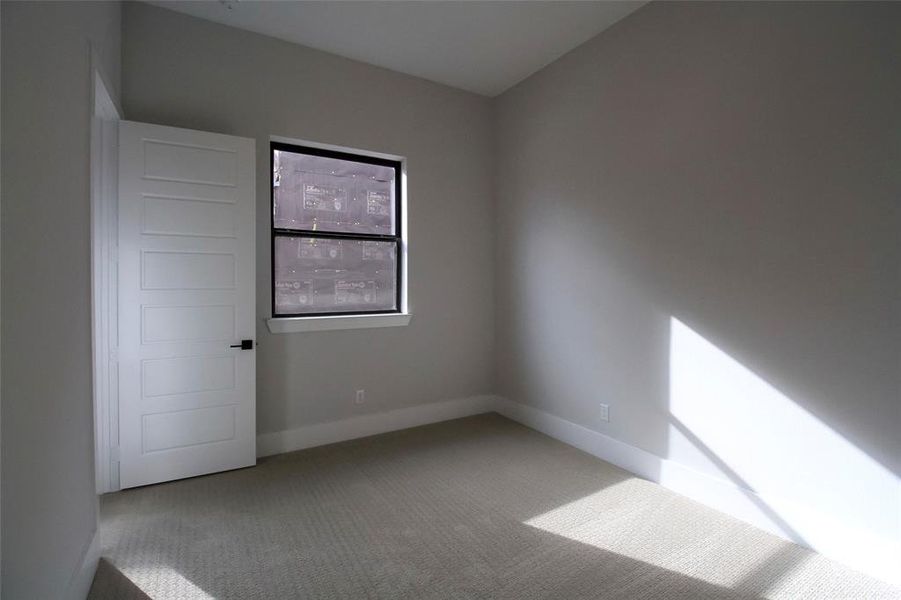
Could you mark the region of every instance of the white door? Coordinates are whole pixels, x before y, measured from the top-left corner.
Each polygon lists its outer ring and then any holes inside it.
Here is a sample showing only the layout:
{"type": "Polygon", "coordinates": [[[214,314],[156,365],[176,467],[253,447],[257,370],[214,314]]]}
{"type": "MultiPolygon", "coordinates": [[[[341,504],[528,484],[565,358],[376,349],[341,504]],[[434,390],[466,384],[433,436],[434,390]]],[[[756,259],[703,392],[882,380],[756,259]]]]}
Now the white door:
{"type": "Polygon", "coordinates": [[[123,121],[119,129],[119,410],[120,484],[125,488],[255,465],[255,350],[240,348],[241,341],[255,339],[254,193],[254,140],[224,135],[123,121]]]}

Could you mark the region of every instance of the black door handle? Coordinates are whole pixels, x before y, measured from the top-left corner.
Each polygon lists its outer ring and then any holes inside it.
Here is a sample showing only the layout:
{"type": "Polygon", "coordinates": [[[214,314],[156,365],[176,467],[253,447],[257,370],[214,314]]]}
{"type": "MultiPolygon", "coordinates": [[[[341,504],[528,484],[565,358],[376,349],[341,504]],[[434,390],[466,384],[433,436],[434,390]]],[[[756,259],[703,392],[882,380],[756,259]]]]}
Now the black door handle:
{"type": "Polygon", "coordinates": [[[253,340],[248,339],[242,340],[240,344],[231,345],[230,348],[239,348],[242,350],[249,350],[253,349],[253,340]]]}

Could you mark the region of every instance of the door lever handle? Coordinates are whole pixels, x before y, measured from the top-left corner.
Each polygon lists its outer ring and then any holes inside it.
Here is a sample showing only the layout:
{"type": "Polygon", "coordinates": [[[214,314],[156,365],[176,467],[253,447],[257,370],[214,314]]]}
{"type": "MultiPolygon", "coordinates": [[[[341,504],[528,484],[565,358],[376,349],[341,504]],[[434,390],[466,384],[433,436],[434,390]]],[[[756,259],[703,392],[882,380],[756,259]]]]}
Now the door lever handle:
{"type": "Polygon", "coordinates": [[[247,339],[242,340],[240,344],[236,344],[229,346],[232,348],[239,348],[242,350],[249,350],[253,349],[253,340],[247,339]]]}

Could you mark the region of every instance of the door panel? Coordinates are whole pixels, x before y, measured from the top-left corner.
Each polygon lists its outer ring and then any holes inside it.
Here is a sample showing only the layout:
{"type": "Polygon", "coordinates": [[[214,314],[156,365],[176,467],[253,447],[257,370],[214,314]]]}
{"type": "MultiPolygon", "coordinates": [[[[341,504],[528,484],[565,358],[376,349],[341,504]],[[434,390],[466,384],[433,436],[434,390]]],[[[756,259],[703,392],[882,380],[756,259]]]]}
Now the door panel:
{"type": "Polygon", "coordinates": [[[142,337],[144,343],[188,341],[192,342],[209,341],[229,341],[238,337],[235,328],[235,313],[234,306],[222,305],[197,304],[192,306],[143,306],[142,337]]]}
{"type": "Polygon", "coordinates": [[[232,204],[212,201],[183,198],[153,197],[144,197],[144,216],[142,233],[164,235],[181,235],[199,237],[215,237],[232,238],[236,236],[237,230],[236,215],[232,204]]]}
{"type": "Polygon", "coordinates": [[[149,137],[143,140],[144,165],[144,174],[146,178],[188,183],[236,187],[237,174],[236,153],[233,147],[215,147],[215,141],[206,145],[198,145],[150,139],[149,137]]]}
{"type": "Polygon", "coordinates": [[[255,335],[254,214],[254,140],[124,121],[119,128],[119,364],[120,480],[123,488],[255,465],[255,351],[229,347],[255,335]]]}
{"type": "Polygon", "coordinates": [[[235,405],[227,405],[164,413],[157,413],[143,416],[143,452],[149,452],[194,446],[200,444],[233,440],[236,433],[235,405]]]}
{"type": "Polygon", "coordinates": [[[234,290],[236,285],[236,256],[232,253],[194,252],[174,252],[142,251],[143,290],[160,289],[186,290],[207,289],[221,289],[234,290]]]}

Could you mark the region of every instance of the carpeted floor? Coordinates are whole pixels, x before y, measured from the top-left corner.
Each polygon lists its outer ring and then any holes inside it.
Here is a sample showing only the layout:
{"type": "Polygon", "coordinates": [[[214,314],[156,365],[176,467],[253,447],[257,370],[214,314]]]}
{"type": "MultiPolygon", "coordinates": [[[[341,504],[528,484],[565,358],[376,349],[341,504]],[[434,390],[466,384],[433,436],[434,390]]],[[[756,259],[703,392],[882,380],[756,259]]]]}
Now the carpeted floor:
{"type": "MultiPolygon", "coordinates": [[[[493,413],[269,458],[253,468],[120,492],[102,498],[102,553],[150,598],[322,599],[457,599],[482,598],[575,600],[580,598],[689,600],[747,598],[879,599],[901,597],[898,590],[845,568],[818,555],[700,505],[493,413]]],[[[91,598],[113,598],[99,581],[91,598]]]]}

